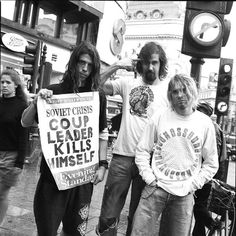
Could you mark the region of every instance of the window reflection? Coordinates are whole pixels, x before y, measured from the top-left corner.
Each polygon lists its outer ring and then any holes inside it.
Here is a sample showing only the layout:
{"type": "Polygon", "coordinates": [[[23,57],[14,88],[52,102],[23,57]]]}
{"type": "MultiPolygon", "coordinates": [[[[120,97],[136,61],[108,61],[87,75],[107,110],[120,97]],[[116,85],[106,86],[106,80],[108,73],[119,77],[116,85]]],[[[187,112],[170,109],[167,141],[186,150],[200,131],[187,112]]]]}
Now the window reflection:
{"type": "Polygon", "coordinates": [[[15,5],[15,0],[10,1],[8,0],[2,0],[1,3],[1,17],[5,17],[4,18],[14,21],[13,20],[15,5]]]}
{"type": "Polygon", "coordinates": [[[39,12],[39,16],[38,21],[35,28],[39,31],[47,35],[54,37],[55,33],[56,25],[57,15],[47,11],[41,8],[40,8],[39,12]]]}
{"type": "Polygon", "coordinates": [[[78,27],[79,25],[78,23],[74,23],[70,24],[71,23],[66,22],[65,18],[63,21],[62,28],[60,36],[61,39],[71,44],[76,44],[77,34],[78,27]]]}
{"type": "Polygon", "coordinates": [[[63,9],[63,4],[59,6],[52,4],[46,4],[47,1],[25,0],[1,0],[1,17],[14,21],[20,24],[36,30],[41,33],[40,35],[50,36],[53,38],[59,38],[64,41],[72,45],[76,45],[76,43],[85,40],[91,41],[92,43],[96,44],[99,22],[93,17],[87,14],[86,10],[82,11],[78,11],[77,7],[68,9],[67,8],[63,9]]]}
{"type": "Polygon", "coordinates": [[[32,26],[32,22],[33,12],[33,7],[34,7],[33,3],[30,3],[29,10],[29,15],[27,20],[27,24],[30,28],[32,26]]]}
{"type": "Polygon", "coordinates": [[[19,19],[18,20],[20,24],[23,24],[23,17],[25,6],[25,2],[22,2],[21,6],[20,4],[20,10],[19,19]]]}

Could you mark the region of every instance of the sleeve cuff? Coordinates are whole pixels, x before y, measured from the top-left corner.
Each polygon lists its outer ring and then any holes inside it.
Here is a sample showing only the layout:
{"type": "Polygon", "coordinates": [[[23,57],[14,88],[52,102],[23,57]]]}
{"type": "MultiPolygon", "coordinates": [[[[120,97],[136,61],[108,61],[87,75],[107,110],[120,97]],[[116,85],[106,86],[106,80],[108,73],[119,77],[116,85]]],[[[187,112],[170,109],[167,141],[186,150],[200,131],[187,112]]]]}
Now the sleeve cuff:
{"type": "Polygon", "coordinates": [[[156,181],[156,176],[153,174],[151,174],[145,177],[143,177],[143,180],[149,185],[154,181],[156,181]]]}

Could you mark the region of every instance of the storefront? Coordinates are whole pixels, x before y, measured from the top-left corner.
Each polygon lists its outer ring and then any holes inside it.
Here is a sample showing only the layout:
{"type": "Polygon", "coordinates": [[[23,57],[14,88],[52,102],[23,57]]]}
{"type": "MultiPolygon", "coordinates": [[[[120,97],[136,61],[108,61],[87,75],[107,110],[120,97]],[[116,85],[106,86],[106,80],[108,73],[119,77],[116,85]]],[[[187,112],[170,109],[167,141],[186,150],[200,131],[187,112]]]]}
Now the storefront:
{"type": "Polygon", "coordinates": [[[4,0],[1,3],[1,56],[1,72],[3,69],[10,68],[16,70],[21,76],[25,83],[32,78],[30,75],[23,74],[24,58],[27,54],[25,52],[25,46],[30,45],[35,45],[39,39],[42,43],[42,49],[45,44],[46,46],[46,61],[52,64],[52,71],[50,79],[50,83],[56,83],[60,81],[64,73],[73,47],[82,41],[87,40],[95,44],[96,44],[99,22],[103,15],[103,13],[92,7],[80,1],[73,2],[68,0],[61,0],[60,2],[53,0],[33,0],[29,1],[19,0],[14,0],[10,1],[4,0]]]}

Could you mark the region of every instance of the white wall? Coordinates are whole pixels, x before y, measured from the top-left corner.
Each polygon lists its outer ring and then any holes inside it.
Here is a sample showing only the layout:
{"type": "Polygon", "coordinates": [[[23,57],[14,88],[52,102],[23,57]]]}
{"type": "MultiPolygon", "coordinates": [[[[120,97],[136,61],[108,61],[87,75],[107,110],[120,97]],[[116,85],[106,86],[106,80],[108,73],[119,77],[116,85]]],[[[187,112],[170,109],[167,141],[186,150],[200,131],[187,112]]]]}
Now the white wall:
{"type": "Polygon", "coordinates": [[[115,1],[105,1],[104,12],[103,18],[102,19],[100,23],[98,36],[97,43],[97,48],[102,61],[106,63],[111,64],[118,60],[117,58],[118,57],[113,55],[110,49],[110,42],[112,35],[114,22],[119,19],[121,19],[125,20],[125,14],[124,12],[126,9],[126,1],[119,1],[119,4],[123,7],[124,11],[118,6],[115,1]]]}

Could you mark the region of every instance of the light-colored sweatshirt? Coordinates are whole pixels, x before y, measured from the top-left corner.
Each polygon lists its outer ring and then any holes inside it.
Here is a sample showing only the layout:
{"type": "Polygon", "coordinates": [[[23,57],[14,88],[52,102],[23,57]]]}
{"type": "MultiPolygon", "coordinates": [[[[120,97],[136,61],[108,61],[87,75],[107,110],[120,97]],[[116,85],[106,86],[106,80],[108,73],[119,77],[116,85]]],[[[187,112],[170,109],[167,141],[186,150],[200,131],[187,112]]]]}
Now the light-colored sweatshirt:
{"type": "Polygon", "coordinates": [[[168,107],[169,103],[167,97],[167,90],[169,79],[170,78],[166,78],[162,81],[158,81],[158,83],[154,85],[148,85],[143,82],[141,77],[137,77],[137,79],[133,78],[128,79],[126,78],[122,78],[112,81],[114,95],[119,95],[123,98],[122,115],[122,119],[119,133],[116,141],[114,146],[113,153],[126,156],[135,157],[135,149],[138,142],[142,134],[144,128],[148,121],[153,115],[157,110],[168,107]]]}
{"type": "Polygon", "coordinates": [[[201,188],[207,182],[212,179],[218,169],[218,163],[217,150],[214,126],[210,118],[204,114],[196,110],[190,116],[182,116],[175,113],[171,107],[162,111],[156,112],[149,122],[146,126],[137,147],[135,161],[139,169],[140,174],[145,182],[149,184],[155,180],[157,181],[157,185],[173,195],[184,196],[201,188]],[[150,167],[151,153],[153,150],[153,156],[150,167]]]}

